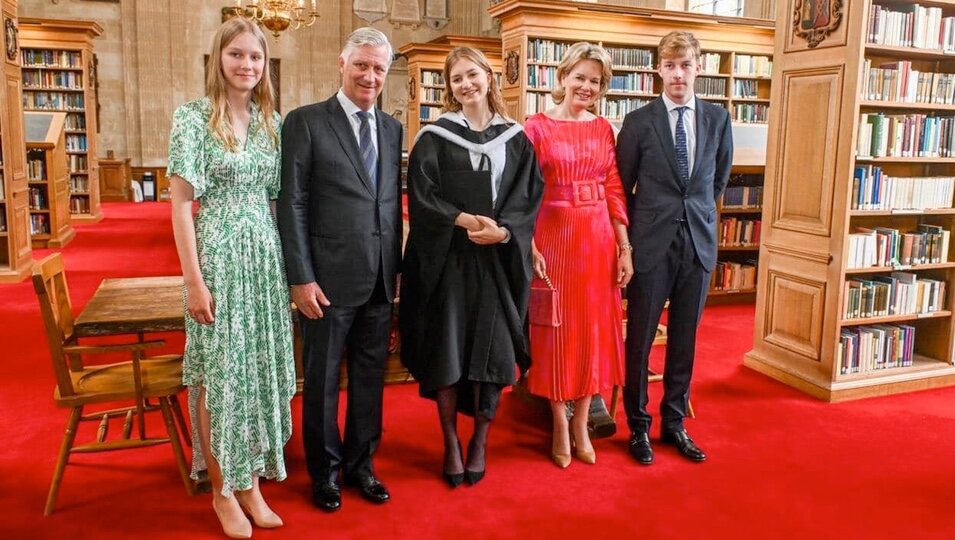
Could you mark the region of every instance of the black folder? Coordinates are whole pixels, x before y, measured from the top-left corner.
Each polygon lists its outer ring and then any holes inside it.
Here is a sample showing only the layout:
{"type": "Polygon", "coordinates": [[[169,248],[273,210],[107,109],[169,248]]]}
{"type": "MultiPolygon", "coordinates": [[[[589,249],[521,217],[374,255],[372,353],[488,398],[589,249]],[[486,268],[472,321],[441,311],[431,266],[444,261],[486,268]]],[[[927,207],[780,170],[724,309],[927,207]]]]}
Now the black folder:
{"type": "Polygon", "coordinates": [[[491,174],[489,170],[468,171],[454,171],[442,178],[442,194],[444,199],[453,204],[462,211],[472,214],[493,217],[493,209],[491,185],[491,174]]]}

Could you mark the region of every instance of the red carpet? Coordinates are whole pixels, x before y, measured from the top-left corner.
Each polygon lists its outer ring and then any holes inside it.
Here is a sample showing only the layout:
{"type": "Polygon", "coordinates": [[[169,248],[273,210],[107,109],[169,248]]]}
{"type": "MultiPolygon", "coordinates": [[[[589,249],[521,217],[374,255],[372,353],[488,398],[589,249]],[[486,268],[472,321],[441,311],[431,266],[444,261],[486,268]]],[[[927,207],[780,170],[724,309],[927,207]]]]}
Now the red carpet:
{"type": "MultiPolygon", "coordinates": [[[[656,444],[657,460],[651,467],[640,467],[626,453],[626,433],[620,413],[620,431],[614,439],[596,441],[597,466],[575,463],[561,471],[549,461],[549,419],[508,394],[491,433],[488,476],[479,486],[451,491],[440,481],[441,442],[434,404],[420,399],[414,385],[388,386],[385,392],[385,435],[375,463],[394,500],[379,508],[363,502],[354,491],[346,491],[343,511],[329,516],[311,507],[300,433],[296,433],[287,448],[290,477],[285,483],[266,483],[264,493],[288,525],[277,531],[255,530],[254,538],[944,538],[955,538],[955,388],[831,405],[825,404],[741,367],[742,356],[752,345],[753,306],[709,307],[702,322],[693,400],[699,419],[688,421],[688,430],[711,457],[704,465],[685,462],[672,449],[656,444]]],[[[76,457],[66,471],[55,514],[44,519],[42,509],[68,412],[52,405],[53,376],[39,312],[30,283],[0,286],[0,343],[0,417],[5,428],[0,466],[3,489],[0,528],[3,538],[222,538],[208,495],[188,497],[181,486],[169,447],[76,457]]],[[[169,206],[159,203],[104,205],[105,221],[78,228],[77,238],[64,251],[75,312],[86,302],[103,276],[171,275],[179,272],[168,216],[169,206]]],[[[97,426],[88,425],[77,440],[88,441],[97,426]]],[[[651,396],[655,413],[660,390],[658,384],[651,396]]],[[[181,338],[171,335],[170,348],[181,347],[181,338]]],[[[300,399],[293,402],[298,428],[300,399]]],[[[465,437],[471,428],[462,422],[465,437]]]]}

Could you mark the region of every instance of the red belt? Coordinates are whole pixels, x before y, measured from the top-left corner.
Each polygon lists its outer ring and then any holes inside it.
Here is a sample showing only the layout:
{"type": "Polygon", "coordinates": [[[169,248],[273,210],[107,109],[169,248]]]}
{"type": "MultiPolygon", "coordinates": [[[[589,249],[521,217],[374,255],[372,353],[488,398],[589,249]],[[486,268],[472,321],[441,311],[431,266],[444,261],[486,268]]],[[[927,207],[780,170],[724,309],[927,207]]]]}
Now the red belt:
{"type": "Polygon", "coordinates": [[[566,201],[570,202],[575,206],[589,206],[598,204],[606,198],[604,183],[594,180],[587,181],[575,181],[568,185],[547,186],[545,194],[545,200],[558,201],[566,201]]]}

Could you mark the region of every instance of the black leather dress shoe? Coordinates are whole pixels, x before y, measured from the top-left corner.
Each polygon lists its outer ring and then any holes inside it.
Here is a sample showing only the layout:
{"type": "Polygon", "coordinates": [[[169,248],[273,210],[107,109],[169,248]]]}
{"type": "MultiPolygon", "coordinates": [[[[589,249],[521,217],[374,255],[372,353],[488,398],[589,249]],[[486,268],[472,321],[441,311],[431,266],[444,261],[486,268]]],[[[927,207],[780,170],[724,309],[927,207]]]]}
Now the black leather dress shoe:
{"type": "Polygon", "coordinates": [[[390,494],[385,486],[373,476],[369,475],[364,477],[348,479],[348,483],[357,487],[362,497],[370,502],[378,504],[387,503],[390,499],[390,494]]]}
{"type": "Polygon", "coordinates": [[[661,434],[661,442],[665,444],[670,444],[676,447],[681,454],[688,459],[697,462],[701,462],[706,460],[706,456],[704,452],[696,446],[685,430],[678,431],[663,431],[661,434]]]}
{"type": "Polygon", "coordinates": [[[652,448],[647,433],[634,433],[631,437],[629,445],[629,452],[638,462],[644,465],[648,465],[652,464],[654,457],[652,448]]]}
{"type": "Polygon", "coordinates": [[[341,492],[337,483],[331,480],[327,482],[317,482],[313,483],[312,499],[315,506],[327,512],[335,512],[341,508],[341,492]]]}

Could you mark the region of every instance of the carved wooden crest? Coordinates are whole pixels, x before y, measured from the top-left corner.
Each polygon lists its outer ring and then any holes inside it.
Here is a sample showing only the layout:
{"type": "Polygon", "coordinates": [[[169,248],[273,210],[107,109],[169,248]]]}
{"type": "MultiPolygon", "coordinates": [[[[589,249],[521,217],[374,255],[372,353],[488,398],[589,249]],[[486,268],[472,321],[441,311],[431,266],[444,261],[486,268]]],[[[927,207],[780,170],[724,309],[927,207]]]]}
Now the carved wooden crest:
{"type": "Polygon", "coordinates": [[[4,17],[4,32],[5,48],[7,59],[11,61],[17,61],[18,47],[18,43],[17,39],[18,29],[12,18],[4,17]]]}
{"type": "Polygon", "coordinates": [[[415,76],[410,76],[408,84],[409,100],[415,100],[417,92],[417,85],[415,76]]]}
{"type": "Polygon", "coordinates": [[[806,40],[810,49],[819,45],[822,41],[840,26],[843,16],[843,0],[795,0],[793,16],[793,34],[806,40]]]}
{"type": "Polygon", "coordinates": [[[520,71],[520,56],[517,50],[509,50],[505,56],[505,74],[507,85],[514,85],[518,82],[520,71]]]}

